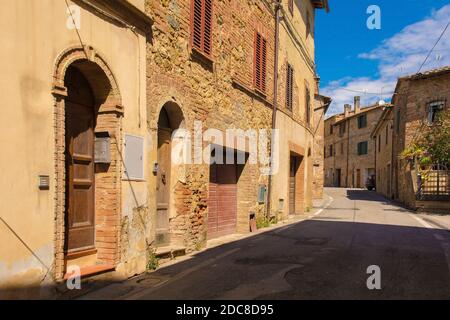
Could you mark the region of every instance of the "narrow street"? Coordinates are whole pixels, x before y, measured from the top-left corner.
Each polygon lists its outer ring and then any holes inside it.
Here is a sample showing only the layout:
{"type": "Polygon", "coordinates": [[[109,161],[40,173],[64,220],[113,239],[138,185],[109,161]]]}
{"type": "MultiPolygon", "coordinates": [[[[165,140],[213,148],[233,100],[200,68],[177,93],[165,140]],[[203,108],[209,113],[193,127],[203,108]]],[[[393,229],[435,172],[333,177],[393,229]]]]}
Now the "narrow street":
{"type": "Polygon", "coordinates": [[[122,283],[116,283],[82,297],[84,299],[439,299],[450,299],[450,233],[427,218],[421,218],[400,207],[386,202],[384,198],[368,190],[326,189],[326,194],[334,200],[328,206],[310,219],[296,223],[201,252],[169,266],[163,266],[156,272],[141,276],[122,283]],[[367,267],[377,265],[381,270],[381,290],[369,290],[365,284],[368,278],[367,267]]]}

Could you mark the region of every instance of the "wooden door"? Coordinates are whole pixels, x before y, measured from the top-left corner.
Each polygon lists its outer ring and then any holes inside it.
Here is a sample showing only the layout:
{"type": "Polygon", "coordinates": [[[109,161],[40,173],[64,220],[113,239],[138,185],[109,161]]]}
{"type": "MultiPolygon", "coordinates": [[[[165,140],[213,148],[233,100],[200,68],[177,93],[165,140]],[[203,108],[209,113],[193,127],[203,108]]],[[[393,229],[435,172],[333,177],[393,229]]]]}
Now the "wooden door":
{"type": "Polygon", "coordinates": [[[212,164],[210,170],[210,179],[208,203],[208,238],[210,239],[215,238],[236,232],[237,218],[237,175],[238,167],[234,164],[212,164]]]}
{"type": "Polygon", "coordinates": [[[95,117],[94,100],[89,85],[80,72],[75,69],[70,69],[67,74],[66,85],[68,89],[68,97],[66,101],[66,235],[65,239],[66,245],[66,255],[95,248],[95,186],[94,151],[94,137],[95,117]]]}
{"type": "Polygon", "coordinates": [[[290,166],[289,187],[289,214],[293,215],[294,213],[295,215],[296,191],[296,177],[298,165],[298,162],[296,157],[291,156],[290,159],[290,166]]]}
{"type": "Polygon", "coordinates": [[[356,178],[357,179],[356,184],[356,188],[361,188],[361,170],[359,169],[357,169],[357,173],[356,178]]]}
{"type": "Polygon", "coordinates": [[[171,160],[171,140],[172,130],[165,128],[158,128],[158,161],[159,169],[157,175],[157,207],[156,230],[156,245],[161,246],[170,245],[170,235],[169,224],[170,214],[169,210],[170,202],[170,182],[171,160]]]}

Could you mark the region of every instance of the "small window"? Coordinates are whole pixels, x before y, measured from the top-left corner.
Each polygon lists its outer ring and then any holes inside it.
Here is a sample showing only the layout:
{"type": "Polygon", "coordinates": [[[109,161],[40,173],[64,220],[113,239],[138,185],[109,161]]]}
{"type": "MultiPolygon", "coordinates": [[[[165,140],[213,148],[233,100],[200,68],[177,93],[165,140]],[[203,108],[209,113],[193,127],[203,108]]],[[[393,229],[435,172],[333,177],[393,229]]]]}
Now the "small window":
{"type": "Polygon", "coordinates": [[[346,131],[346,122],[344,122],[340,124],[339,127],[339,135],[342,136],[343,136],[346,131]]]}
{"type": "Polygon", "coordinates": [[[311,124],[311,110],[310,95],[310,91],[307,85],[305,87],[305,102],[306,116],[306,120],[308,124],[311,124]]]}
{"type": "Polygon", "coordinates": [[[367,155],[368,153],[368,143],[369,142],[366,141],[358,143],[358,151],[357,149],[358,155],[367,155]]]}
{"type": "Polygon", "coordinates": [[[378,137],[378,151],[380,154],[381,150],[381,133],[378,137]]]}
{"type": "Polygon", "coordinates": [[[342,142],[340,145],[340,152],[342,156],[344,153],[344,145],[342,142]]]}
{"type": "Polygon", "coordinates": [[[437,101],[429,104],[428,109],[428,122],[431,126],[437,120],[437,116],[439,112],[441,112],[444,108],[444,101],[437,101]]]}
{"type": "Polygon", "coordinates": [[[288,8],[291,15],[292,17],[294,13],[294,0],[288,0],[288,8]]]}
{"type": "Polygon", "coordinates": [[[329,157],[332,157],[333,155],[333,145],[330,145],[329,148],[329,157]]]}
{"type": "Polygon", "coordinates": [[[267,60],[266,62],[267,56],[267,41],[263,38],[261,34],[257,33],[255,35],[254,58],[254,84],[255,88],[259,90],[260,92],[265,93],[266,89],[266,68],[267,60]]]}
{"type": "Polygon", "coordinates": [[[396,131],[398,135],[400,131],[400,119],[401,115],[400,110],[397,110],[396,113],[396,131]]]}
{"type": "Polygon", "coordinates": [[[386,125],[386,139],[385,144],[388,145],[389,141],[389,125],[386,125]]]}
{"type": "Polygon", "coordinates": [[[331,125],[330,128],[330,135],[334,134],[333,133],[333,127],[335,126],[331,125]]]}
{"type": "Polygon", "coordinates": [[[213,18],[212,14],[213,4],[213,0],[192,0],[191,15],[191,43],[192,47],[209,57],[212,53],[212,24],[213,18]]]}
{"type": "Polygon", "coordinates": [[[287,67],[286,87],[286,108],[291,111],[293,110],[293,89],[294,75],[294,71],[291,65],[289,63],[287,67]]]}
{"type": "Polygon", "coordinates": [[[308,13],[307,11],[306,20],[306,38],[308,38],[310,36],[311,32],[310,14],[309,11],[308,13]]]}
{"type": "Polygon", "coordinates": [[[367,127],[367,115],[362,115],[358,117],[358,127],[359,129],[367,127]]]}

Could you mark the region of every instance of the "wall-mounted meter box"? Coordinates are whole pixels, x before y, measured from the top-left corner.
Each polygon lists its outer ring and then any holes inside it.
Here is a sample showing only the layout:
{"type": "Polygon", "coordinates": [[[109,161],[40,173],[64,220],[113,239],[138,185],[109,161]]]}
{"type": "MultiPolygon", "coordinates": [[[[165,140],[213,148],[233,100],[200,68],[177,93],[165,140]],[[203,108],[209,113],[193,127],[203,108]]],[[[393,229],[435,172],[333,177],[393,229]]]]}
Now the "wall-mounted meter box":
{"type": "Polygon", "coordinates": [[[95,144],[95,163],[100,164],[110,164],[111,162],[111,154],[110,150],[111,146],[111,139],[108,132],[98,132],[100,133],[96,133],[95,144]]]}

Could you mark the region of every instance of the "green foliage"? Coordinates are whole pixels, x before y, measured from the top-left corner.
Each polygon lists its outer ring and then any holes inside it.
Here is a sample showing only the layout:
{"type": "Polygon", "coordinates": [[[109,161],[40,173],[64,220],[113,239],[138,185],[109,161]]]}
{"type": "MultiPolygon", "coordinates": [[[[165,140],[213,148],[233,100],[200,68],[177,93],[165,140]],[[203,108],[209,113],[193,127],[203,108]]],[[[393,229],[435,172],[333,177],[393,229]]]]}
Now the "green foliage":
{"type": "Polygon", "coordinates": [[[149,249],[147,261],[147,270],[155,270],[158,268],[159,264],[159,260],[156,255],[156,251],[153,249],[149,249]]]}
{"type": "Polygon", "coordinates": [[[426,167],[432,164],[442,164],[448,166],[450,165],[450,109],[439,113],[435,122],[433,125],[428,125],[427,123],[423,123],[417,131],[417,134],[410,145],[401,153],[400,158],[406,160],[413,161],[420,166],[426,167]]]}
{"type": "Polygon", "coordinates": [[[270,226],[270,219],[267,219],[264,215],[260,215],[256,217],[256,222],[258,230],[259,229],[266,228],[270,226]]]}

